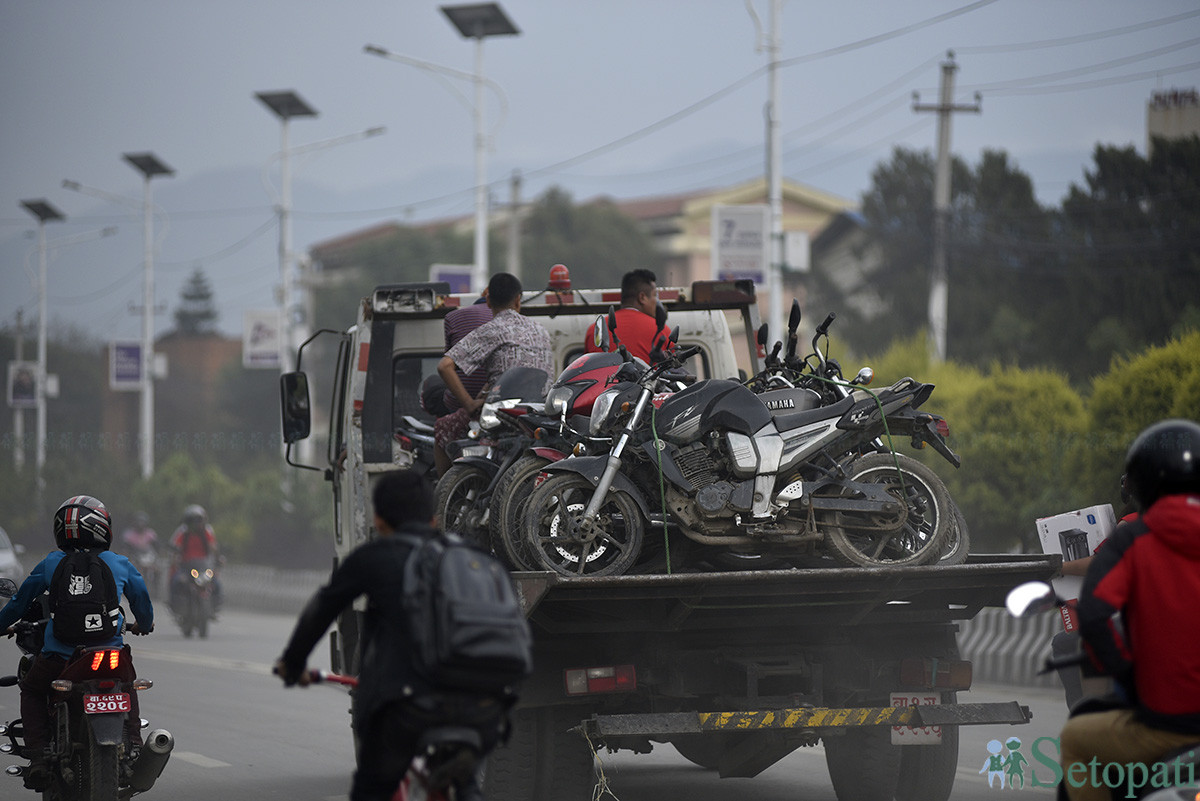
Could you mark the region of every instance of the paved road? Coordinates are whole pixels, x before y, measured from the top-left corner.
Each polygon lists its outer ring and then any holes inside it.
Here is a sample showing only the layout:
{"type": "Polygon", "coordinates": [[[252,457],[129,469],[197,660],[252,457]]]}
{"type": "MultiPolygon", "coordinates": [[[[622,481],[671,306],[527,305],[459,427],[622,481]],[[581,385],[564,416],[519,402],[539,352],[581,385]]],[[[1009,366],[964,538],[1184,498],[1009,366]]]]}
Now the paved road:
{"type": "MultiPolygon", "coordinates": [[[[142,693],[142,713],[154,727],[166,727],[176,736],[177,748],[161,780],[147,797],[179,801],[212,801],[216,799],[286,799],[290,801],[343,801],[353,760],[345,695],[330,686],[286,691],[269,672],[269,665],[282,648],[293,619],[284,615],[229,611],[213,628],[208,640],[184,639],[169,619],[162,619],[155,634],[132,642],[140,676],[155,679],[155,688],[142,693]]],[[[605,772],[618,801],[707,801],[753,798],[757,801],[835,801],[820,748],[802,749],[753,779],[722,779],[685,761],[669,746],[659,746],[650,755],[602,755],[605,772]]],[[[988,740],[1019,736],[1027,749],[1036,737],[1056,736],[1066,714],[1060,693],[987,686],[963,695],[962,701],[1018,700],[1034,708],[1034,721],[1026,726],[969,727],[963,730],[958,781],[953,796],[956,801],[989,801],[1012,796],[990,788],[978,771],[986,758],[988,740]]],[[[0,688],[0,719],[17,716],[17,688],[0,688]]],[[[14,779],[0,774],[0,798],[33,798],[14,779]]],[[[19,653],[10,640],[0,640],[0,671],[14,669],[19,653]]],[[[1051,797],[1050,790],[1026,787],[1017,798],[1051,797]]],[[[313,665],[327,667],[327,648],[319,645],[313,665]]],[[[1047,777],[1047,768],[1035,765],[1040,776],[1047,777]]],[[[11,761],[0,755],[0,767],[11,761]]]]}

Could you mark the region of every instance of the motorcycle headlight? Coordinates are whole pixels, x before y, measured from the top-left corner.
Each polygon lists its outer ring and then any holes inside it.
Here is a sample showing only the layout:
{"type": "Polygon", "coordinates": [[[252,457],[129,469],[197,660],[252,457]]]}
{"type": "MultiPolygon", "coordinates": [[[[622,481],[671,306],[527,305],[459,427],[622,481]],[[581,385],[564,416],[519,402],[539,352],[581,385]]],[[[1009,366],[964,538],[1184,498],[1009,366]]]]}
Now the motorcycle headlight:
{"type": "Polygon", "coordinates": [[[484,403],[481,408],[479,420],[480,427],[485,430],[490,430],[498,427],[502,424],[497,410],[512,408],[520,404],[520,399],[505,399],[484,403]]]}
{"type": "Polygon", "coordinates": [[[545,408],[548,413],[555,416],[559,416],[565,413],[571,401],[574,391],[572,387],[568,386],[561,386],[552,388],[545,398],[545,408]]]}
{"type": "Polygon", "coordinates": [[[593,405],[589,429],[591,434],[595,436],[602,430],[614,403],[620,393],[620,389],[614,388],[605,391],[599,395],[593,405]]]}

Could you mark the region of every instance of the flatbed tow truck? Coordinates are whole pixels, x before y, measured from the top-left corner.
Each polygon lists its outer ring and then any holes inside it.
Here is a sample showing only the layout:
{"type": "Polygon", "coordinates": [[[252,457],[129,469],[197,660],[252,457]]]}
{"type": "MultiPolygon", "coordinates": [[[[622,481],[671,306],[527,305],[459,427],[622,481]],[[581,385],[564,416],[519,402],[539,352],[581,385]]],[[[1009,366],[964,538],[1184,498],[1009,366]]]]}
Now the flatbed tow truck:
{"type": "MultiPolygon", "coordinates": [[[[957,626],[986,606],[1002,606],[1008,589],[1026,581],[1050,578],[1061,566],[1056,556],[974,555],[965,564],[894,568],[817,568],[576,578],[547,573],[512,574],[534,632],[535,671],[522,688],[511,737],[486,763],[483,789],[490,801],[583,801],[594,796],[597,753],[625,749],[645,754],[657,743],[671,743],[685,758],[724,777],[753,777],[798,748],[823,743],[830,776],[839,801],[945,801],[951,794],[957,765],[959,725],[1028,723],[1030,712],[1018,702],[957,704],[957,693],[971,688],[971,665],[959,657],[957,626]]],[[[412,400],[442,354],[442,319],[452,308],[473,302],[473,295],[450,295],[444,284],[381,286],[360,304],[357,322],[345,331],[327,331],[338,341],[332,369],[325,372],[332,394],[324,465],[292,464],[324,471],[333,488],[335,563],[374,535],[368,514],[371,485],[378,474],[415,463],[410,441],[399,433],[421,423],[412,400]]],[[[746,282],[698,282],[691,287],[659,290],[683,344],[703,348],[691,367],[700,378],[733,376],[741,366],[762,366],[754,336],[759,320],[753,285],[746,282]]],[[[620,294],[612,290],[556,291],[527,297],[521,309],[550,330],[558,370],[581,352],[584,329],[620,294]]],[[[283,377],[284,433],[289,445],[307,436],[311,425],[307,375],[298,372],[283,377]]],[[[344,613],[330,636],[333,669],[356,672],[362,608],[344,613]]]]}

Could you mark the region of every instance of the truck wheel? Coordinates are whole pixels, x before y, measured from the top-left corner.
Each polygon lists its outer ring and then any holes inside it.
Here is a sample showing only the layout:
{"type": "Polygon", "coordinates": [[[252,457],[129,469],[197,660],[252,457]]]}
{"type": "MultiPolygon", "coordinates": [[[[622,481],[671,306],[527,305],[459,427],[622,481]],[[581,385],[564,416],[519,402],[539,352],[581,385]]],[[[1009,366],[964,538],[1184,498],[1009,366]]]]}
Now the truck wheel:
{"type": "Polygon", "coordinates": [[[594,529],[589,535],[579,531],[578,520],[595,490],[585,477],[575,473],[561,473],[548,478],[530,495],[523,524],[525,536],[541,569],[575,577],[621,575],[627,573],[641,554],[644,536],[644,522],[636,502],[623,492],[611,491],[599,509],[594,529]]]}
{"type": "Polygon", "coordinates": [[[827,765],[833,786],[839,801],[892,801],[898,784],[902,749],[890,743],[890,729],[886,727],[849,728],[844,735],[823,738],[827,765]]]}
{"type": "Polygon", "coordinates": [[[959,726],[948,726],[942,728],[942,743],[938,745],[920,745],[901,748],[900,776],[895,795],[896,801],[947,801],[950,797],[957,771],[959,752],[959,726]]]}
{"type": "Polygon", "coordinates": [[[581,707],[545,708],[519,710],[513,716],[513,730],[508,743],[489,754],[484,768],[483,783],[484,795],[491,801],[588,801],[594,782],[594,755],[585,738],[570,730],[582,717],[581,707]]]}
{"type": "Polygon", "coordinates": [[[954,517],[952,500],[942,481],[932,469],[912,458],[895,453],[877,453],[867,455],[855,461],[848,470],[848,478],[853,481],[883,484],[889,493],[904,503],[904,509],[894,514],[834,513],[826,540],[831,556],[844,564],[863,566],[904,566],[929,564],[938,560],[943,552],[954,517]]]}
{"type": "Polygon", "coordinates": [[[539,569],[537,562],[530,553],[522,536],[522,521],[530,494],[533,490],[536,477],[551,460],[529,453],[517,460],[500,478],[492,497],[489,517],[492,551],[514,570],[526,571],[539,569]]]}
{"type": "Polygon", "coordinates": [[[718,769],[721,757],[725,751],[737,745],[740,739],[738,735],[712,734],[705,735],[681,735],[670,740],[672,746],[687,760],[700,767],[711,770],[718,769]]]}

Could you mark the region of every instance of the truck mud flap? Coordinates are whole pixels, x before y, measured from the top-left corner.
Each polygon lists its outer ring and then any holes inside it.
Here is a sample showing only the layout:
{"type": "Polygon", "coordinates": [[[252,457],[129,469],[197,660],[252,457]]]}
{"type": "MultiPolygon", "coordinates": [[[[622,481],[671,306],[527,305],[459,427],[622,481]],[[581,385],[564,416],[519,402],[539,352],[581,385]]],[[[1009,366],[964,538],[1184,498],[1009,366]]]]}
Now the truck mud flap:
{"type": "Polygon", "coordinates": [[[900,726],[911,727],[998,724],[1026,724],[1032,719],[1030,708],[1013,701],[1008,702],[897,707],[830,708],[806,708],[736,712],[682,712],[678,713],[598,715],[583,722],[587,734],[594,739],[624,736],[661,736],[718,732],[795,729],[807,730],[820,734],[823,730],[877,726],[900,726]]]}

